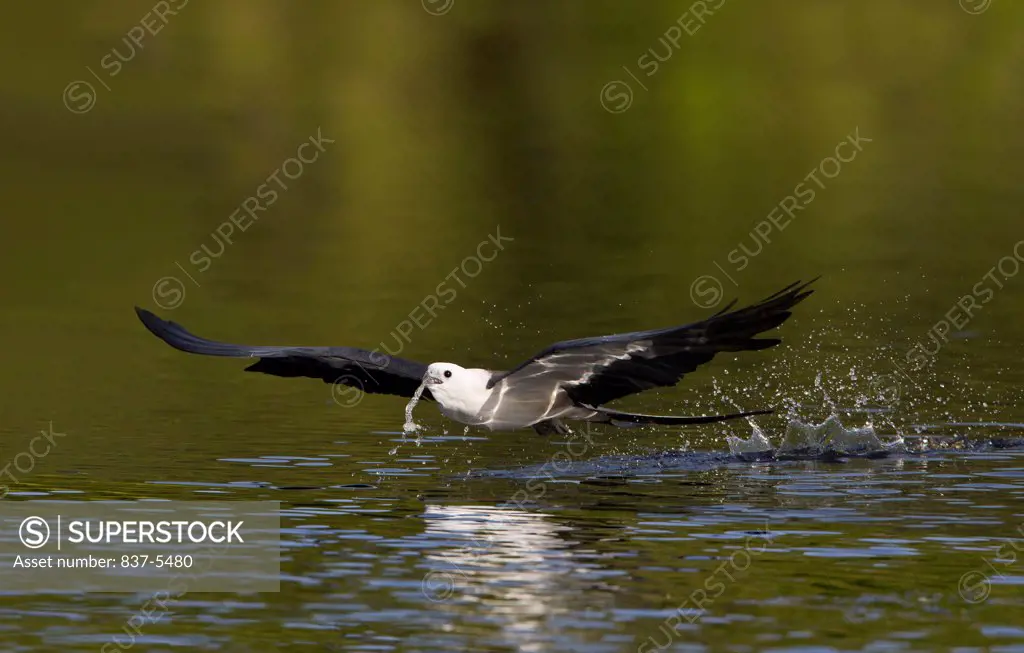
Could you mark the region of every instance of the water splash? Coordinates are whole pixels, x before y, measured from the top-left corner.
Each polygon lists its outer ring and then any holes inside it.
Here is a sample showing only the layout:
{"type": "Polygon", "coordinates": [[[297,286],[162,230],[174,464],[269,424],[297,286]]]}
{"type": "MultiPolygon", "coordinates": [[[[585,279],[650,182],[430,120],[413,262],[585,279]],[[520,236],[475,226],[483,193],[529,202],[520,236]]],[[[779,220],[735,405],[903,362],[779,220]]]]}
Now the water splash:
{"type": "Polygon", "coordinates": [[[898,435],[886,442],[880,438],[871,424],[858,428],[847,428],[842,424],[837,415],[833,414],[820,424],[805,423],[797,419],[790,419],[779,446],[775,448],[759,427],[753,424],[751,436],[747,439],[730,436],[726,439],[732,454],[741,457],[764,454],[817,456],[830,454],[851,455],[868,455],[883,454],[904,448],[903,438],[898,435]]]}
{"type": "Polygon", "coordinates": [[[834,414],[820,424],[804,423],[794,419],[789,422],[780,447],[780,452],[792,452],[797,451],[815,453],[833,452],[840,453],[865,453],[884,450],[886,447],[878,436],[871,424],[861,428],[846,428],[834,414]]]}
{"type": "Polygon", "coordinates": [[[412,413],[426,387],[422,382],[415,391],[406,406],[405,411],[405,422],[403,426],[401,441],[397,444],[389,451],[389,455],[393,456],[397,454],[402,444],[406,443],[406,436],[414,433],[418,434],[414,441],[417,446],[421,446],[422,440],[419,434],[424,428],[413,420],[412,413]]]}
{"type": "Polygon", "coordinates": [[[731,453],[735,455],[739,456],[769,452],[773,450],[771,443],[760,428],[755,424],[751,422],[752,432],[750,438],[745,440],[741,438],[733,436],[727,436],[727,442],[731,453]]]}
{"type": "Polygon", "coordinates": [[[420,399],[426,385],[421,383],[412,396],[405,409],[405,422],[403,426],[403,434],[415,433],[424,428],[414,422],[412,414],[415,407],[420,399]]]}

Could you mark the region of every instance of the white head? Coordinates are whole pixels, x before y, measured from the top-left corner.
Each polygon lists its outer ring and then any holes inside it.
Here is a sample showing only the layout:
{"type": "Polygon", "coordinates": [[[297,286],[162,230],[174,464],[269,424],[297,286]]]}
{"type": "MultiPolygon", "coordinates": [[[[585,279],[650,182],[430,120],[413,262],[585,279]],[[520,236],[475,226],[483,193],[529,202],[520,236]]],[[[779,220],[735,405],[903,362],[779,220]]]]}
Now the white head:
{"type": "Polygon", "coordinates": [[[437,362],[429,365],[423,378],[423,382],[440,405],[468,409],[472,406],[478,410],[486,398],[488,391],[486,385],[490,375],[486,371],[478,369],[467,369],[455,364],[443,362],[437,362]]]}

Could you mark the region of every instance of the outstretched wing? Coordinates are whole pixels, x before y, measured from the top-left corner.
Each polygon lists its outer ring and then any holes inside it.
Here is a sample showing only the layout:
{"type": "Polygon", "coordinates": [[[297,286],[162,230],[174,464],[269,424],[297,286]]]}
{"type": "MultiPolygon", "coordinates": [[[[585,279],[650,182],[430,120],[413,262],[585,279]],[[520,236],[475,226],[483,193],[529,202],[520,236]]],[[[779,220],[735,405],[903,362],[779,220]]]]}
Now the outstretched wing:
{"type": "MultiPolygon", "coordinates": [[[[425,364],[358,348],[340,347],[249,346],[213,341],[192,334],[179,324],[161,319],[149,311],[136,307],[135,311],[146,328],[169,345],[184,352],[216,356],[261,359],[248,367],[246,371],[259,372],[282,377],[307,377],[320,379],[326,383],[339,383],[355,387],[367,393],[377,393],[411,397],[419,386],[427,368],[425,364]]],[[[422,397],[430,399],[427,390],[422,397]]]]}
{"type": "Polygon", "coordinates": [[[553,345],[509,372],[493,375],[488,388],[502,381],[511,386],[547,385],[556,381],[576,403],[598,406],[619,398],[655,387],[674,386],[686,374],[712,359],[717,353],[767,349],[779,343],[777,338],[754,338],[759,334],[778,326],[790,316],[793,307],[813,292],[807,289],[812,281],[804,284],[794,283],[754,305],[730,311],[735,301],[708,319],[687,325],[663,329],[565,341],[553,345]]]}

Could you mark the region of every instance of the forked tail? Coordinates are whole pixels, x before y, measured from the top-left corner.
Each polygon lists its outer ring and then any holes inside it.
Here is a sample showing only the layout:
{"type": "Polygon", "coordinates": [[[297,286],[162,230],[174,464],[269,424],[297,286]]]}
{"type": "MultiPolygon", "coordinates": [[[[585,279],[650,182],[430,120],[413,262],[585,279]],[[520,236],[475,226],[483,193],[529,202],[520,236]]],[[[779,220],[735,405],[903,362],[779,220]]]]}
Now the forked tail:
{"type": "Polygon", "coordinates": [[[618,411],[605,408],[587,406],[585,407],[598,413],[608,419],[592,421],[604,421],[618,427],[629,427],[649,424],[666,425],[685,425],[713,423],[752,416],[771,414],[774,410],[761,410],[720,415],[700,416],[666,416],[639,414],[618,411]]]}

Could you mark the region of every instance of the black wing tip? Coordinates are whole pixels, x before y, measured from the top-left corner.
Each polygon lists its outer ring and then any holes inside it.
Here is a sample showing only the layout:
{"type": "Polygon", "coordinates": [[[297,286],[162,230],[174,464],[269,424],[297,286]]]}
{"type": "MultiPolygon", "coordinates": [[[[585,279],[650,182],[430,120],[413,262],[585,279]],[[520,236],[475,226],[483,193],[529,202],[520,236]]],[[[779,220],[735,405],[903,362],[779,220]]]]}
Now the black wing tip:
{"type": "MultiPolygon", "coordinates": [[[[781,304],[787,309],[795,306],[809,297],[814,294],[815,289],[810,288],[811,284],[821,278],[821,273],[808,281],[796,280],[781,290],[776,291],[753,306],[758,308],[763,307],[767,304],[781,300],[786,300],[781,304]]],[[[720,317],[728,313],[729,309],[736,305],[736,300],[734,299],[722,309],[713,315],[712,318],[720,317]]]]}
{"type": "Polygon", "coordinates": [[[136,306],[135,309],[136,314],[142,323],[151,333],[167,343],[177,347],[177,343],[189,338],[192,335],[180,325],[172,321],[164,320],[149,310],[136,306]]]}
{"type": "Polygon", "coordinates": [[[812,284],[821,279],[823,275],[819,275],[806,282],[799,280],[795,281],[778,291],[765,298],[765,302],[773,300],[784,296],[793,297],[794,303],[800,301],[814,292],[814,289],[809,288],[812,284]]]}
{"type": "Polygon", "coordinates": [[[212,355],[238,356],[244,354],[238,346],[206,340],[191,333],[179,324],[161,318],[150,311],[136,306],[135,311],[142,324],[155,336],[172,347],[185,352],[212,355]]]}
{"type": "Polygon", "coordinates": [[[162,332],[166,330],[170,323],[157,316],[153,312],[135,305],[134,309],[137,316],[146,328],[156,335],[160,336],[162,332]]]}

